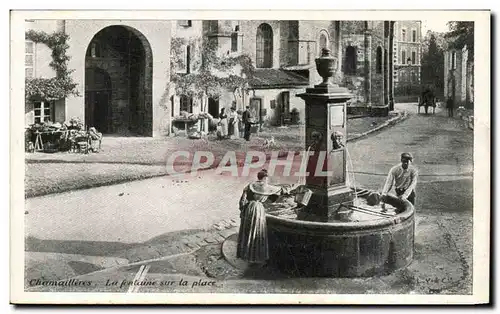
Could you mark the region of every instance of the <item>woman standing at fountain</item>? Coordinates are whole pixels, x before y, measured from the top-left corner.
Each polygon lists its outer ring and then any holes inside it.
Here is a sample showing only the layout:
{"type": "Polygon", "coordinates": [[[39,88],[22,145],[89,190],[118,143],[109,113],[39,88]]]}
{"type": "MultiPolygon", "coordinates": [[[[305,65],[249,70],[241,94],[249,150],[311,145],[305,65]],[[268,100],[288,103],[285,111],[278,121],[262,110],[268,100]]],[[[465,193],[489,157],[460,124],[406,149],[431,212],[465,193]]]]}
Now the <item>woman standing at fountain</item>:
{"type": "Polygon", "coordinates": [[[241,222],[238,236],[237,257],[255,264],[265,264],[269,257],[266,218],[266,212],[263,203],[272,195],[279,195],[288,194],[299,185],[285,186],[276,186],[268,184],[268,174],[266,170],[261,170],[257,175],[258,181],[251,183],[246,186],[240,199],[240,216],[241,222]]]}

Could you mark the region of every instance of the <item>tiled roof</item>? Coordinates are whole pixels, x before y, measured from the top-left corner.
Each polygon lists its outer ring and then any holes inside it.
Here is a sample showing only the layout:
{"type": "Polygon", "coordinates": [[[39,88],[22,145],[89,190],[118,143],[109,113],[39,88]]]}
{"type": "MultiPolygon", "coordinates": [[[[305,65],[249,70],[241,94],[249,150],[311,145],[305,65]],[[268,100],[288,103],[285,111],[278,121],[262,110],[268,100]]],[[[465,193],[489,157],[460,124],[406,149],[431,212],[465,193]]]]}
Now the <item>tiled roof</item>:
{"type": "Polygon", "coordinates": [[[280,69],[256,69],[253,76],[250,80],[250,86],[254,88],[259,88],[263,89],[268,88],[275,88],[298,87],[309,86],[309,79],[307,76],[301,75],[297,73],[280,69]]]}

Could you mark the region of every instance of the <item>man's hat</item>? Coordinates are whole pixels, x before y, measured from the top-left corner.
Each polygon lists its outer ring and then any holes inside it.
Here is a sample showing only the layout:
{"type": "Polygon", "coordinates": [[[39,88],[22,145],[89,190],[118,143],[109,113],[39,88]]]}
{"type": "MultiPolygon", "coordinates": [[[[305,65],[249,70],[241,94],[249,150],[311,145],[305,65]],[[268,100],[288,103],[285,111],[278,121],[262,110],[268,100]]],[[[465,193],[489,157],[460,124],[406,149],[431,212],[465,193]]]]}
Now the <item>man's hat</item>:
{"type": "Polygon", "coordinates": [[[401,154],[401,159],[407,159],[411,161],[413,161],[413,157],[412,157],[411,153],[406,152],[401,154]]]}

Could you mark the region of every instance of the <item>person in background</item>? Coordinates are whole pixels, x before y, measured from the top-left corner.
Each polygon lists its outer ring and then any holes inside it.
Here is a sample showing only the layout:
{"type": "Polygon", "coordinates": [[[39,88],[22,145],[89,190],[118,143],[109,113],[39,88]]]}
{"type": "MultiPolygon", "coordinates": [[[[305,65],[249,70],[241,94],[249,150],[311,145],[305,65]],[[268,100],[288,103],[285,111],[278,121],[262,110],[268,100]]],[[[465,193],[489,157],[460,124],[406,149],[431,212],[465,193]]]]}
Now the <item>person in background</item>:
{"type": "Polygon", "coordinates": [[[243,138],[244,136],[244,132],[245,126],[243,122],[242,114],[241,110],[239,110],[237,111],[238,119],[238,124],[239,138],[243,138]]]}
{"type": "Polygon", "coordinates": [[[251,128],[252,124],[252,118],[249,106],[246,106],[246,110],[243,113],[242,118],[244,125],[244,137],[246,141],[250,141],[251,128]]]}
{"type": "Polygon", "coordinates": [[[412,165],[413,159],[412,155],[409,153],[401,153],[401,163],[391,168],[388,175],[386,180],[385,185],[382,191],[382,198],[383,200],[394,185],[396,194],[400,199],[406,199],[415,206],[415,196],[416,198],[415,190],[417,182],[418,176],[418,172],[416,168],[412,165]]]}
{"type": "Polygon", "coordinates": [[[228,134],[228,118],[226,113],[225,112],[225,108],[222,108],[219,117],[220,121],[219,122],[221,126],[221,136],[223,139],[227,138],[228,134]]]}
{"type": "Polygon", "coordinates": [[[447,99],[446,103],[446,107],[448,111],[448,117],[453,117],[454,105],[454,104],[453,100],[451,96],[448,96],[447,99]]]}
{"type": "Polygon", "coordinates": [[[229,134],[230,138],[234,139],[239,137],[238,120],[238,115],[235,107],[233,107],[230,109],[229,120],[229,134]]]}

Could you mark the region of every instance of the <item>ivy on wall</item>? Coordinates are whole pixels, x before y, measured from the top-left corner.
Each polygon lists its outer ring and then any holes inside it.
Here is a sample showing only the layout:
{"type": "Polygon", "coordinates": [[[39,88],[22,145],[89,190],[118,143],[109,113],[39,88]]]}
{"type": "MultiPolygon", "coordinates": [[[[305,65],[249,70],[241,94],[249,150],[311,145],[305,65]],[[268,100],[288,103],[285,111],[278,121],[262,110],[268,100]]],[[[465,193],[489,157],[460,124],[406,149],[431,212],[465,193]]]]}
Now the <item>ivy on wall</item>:
{"type": "MultiPolygon", "coordinates": [[[[186,95],[194,98],[198,98],[206,96],[216,98],[224,93],[228,91],[232,91],[235,98],[237,94],[241,95],[249,90],[249,82],[253,75],[255,69],[251,59],[248,55],[242,54],[236,56],[232,55],[219,56],[217,53],[217,45],[215,41],[196,39],[172,38],[171,45],[171,83],[174,86],[168,86],[167,90],[173,87],[176,95],[186,95]],[[184,59],[186,46],[191,47],[191,56],[197,55],[202,57],[192,59],[188,73],[183,73],[178,69],[187,67],[184,59]]],[[[168,97],[172,96],[168,93],[168,97]]]]}
{"type": "Polygon", "coordinates": [[[66,53],[69,46],[67,43],[69,36],[63,32],[56,32],[49,34],[43,31],[28,30],[25,34],[25,38],[36,43],[42,43],[48,46],[52,51],[52,60],[49,65],[55,70],[56,76],[52,78],[26,78],[25,83],[25,99],[28,101],[49,101],[62,99],[72,95],[79,96],[77,85],[72,79],[71,74],[74,70],[68,70],[68,62],[70,58],[66,53]]]}

